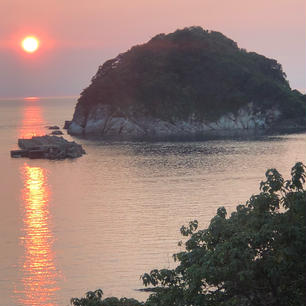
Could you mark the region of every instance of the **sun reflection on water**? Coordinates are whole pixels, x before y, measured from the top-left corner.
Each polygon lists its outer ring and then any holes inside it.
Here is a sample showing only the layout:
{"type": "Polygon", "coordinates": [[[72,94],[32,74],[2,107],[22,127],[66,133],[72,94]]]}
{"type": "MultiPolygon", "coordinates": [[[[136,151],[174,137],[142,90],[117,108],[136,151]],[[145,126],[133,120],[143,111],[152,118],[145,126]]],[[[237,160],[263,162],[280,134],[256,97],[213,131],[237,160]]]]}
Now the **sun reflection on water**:
{"type": "Polygon", "coordinates": [[[22,175],[24,179],[23,200],[25,207],[23,219],[23,227],[24,234],[21,238],[24,248],[24,262],[22,266],[23,278],[22,276],[23,290],[19,293],[23,293],[18,301],[23,305],[37,305],[52,306],[56,305],[52,302],[55,292],[60,289],[57,284],[59,273],[56,268],[54,262],[54,253],[52,250],[52,246],[54,239],[53,235],[50,229],[50,214],[48,204],[50,195],[50,191],[47,184],[47,179],[46,170],[40,167],[34,167],[24,164],[21,170],[22,175]]]}
{"type": "MultiPolygon", "coordinates": [[[[55,264],[55,253],[53,250],[54,236],[51,230],[51,216],[49,208],[50,194],[50,187],[47,180],[48,176],[47,170],[39,166],[32,166],[26,163],[20,169],[20,171],[24,186],[22,190],[22,233],[20,239],[22,245],[24,249],[19,270],[21,273],[20,283],[16,286],[15,294],[19,305],[44,306],[56,306],[56,293],[59,289],[58,281],[60,277],[60,273],[55,264]]],[[[25,138],[29,138],[35,135],[43,135],[43,119],[40,105],[27,105],[24,110],[22,126],[19,131],[19,137],[25,138]]]]}
{"type": "Polygon", "coordinates": [[[40,105],[35,103],[39,103],[39,100],[34,100],[35,104],[30,104],[26,106],[23,112],[23,119],[21,128],[19,130],[19,138],[30,138],[33,136],[41,136],[45,134],[46,134],[44,129],[43,127],[44,123],[42,115],[42,110],[40,105]]]}

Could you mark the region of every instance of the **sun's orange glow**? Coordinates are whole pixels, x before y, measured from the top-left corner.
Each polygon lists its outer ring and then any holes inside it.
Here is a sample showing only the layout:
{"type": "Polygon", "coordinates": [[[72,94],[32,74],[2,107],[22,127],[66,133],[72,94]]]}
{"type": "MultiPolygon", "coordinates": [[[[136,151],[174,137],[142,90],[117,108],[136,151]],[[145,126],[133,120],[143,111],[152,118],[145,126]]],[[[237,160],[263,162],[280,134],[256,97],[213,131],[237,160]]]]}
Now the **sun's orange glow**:
{"type": "Polygon", "coordinates": [[[22,40],[21,45],[24,51],[29,52],[27,53],[32,53],[36,51],[38,49],[39,45],[39,41],[36,37],[32,36],[27,36],[22,40]]]}
{"type": "Polygon", "coordinates": [[[38,101],[39,99],[39,97],[33,96],[28,96],[30,97],[25,97],[24,100],[31,101],[38,101]]]}

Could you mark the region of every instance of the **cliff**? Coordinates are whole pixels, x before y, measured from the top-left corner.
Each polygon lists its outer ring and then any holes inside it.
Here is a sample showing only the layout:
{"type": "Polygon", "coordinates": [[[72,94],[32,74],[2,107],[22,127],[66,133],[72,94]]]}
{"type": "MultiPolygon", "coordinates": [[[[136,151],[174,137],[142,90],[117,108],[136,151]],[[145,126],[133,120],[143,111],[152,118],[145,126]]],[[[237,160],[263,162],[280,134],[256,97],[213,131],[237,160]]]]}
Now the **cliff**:
{"type": "Polygon", "coordinates": [[[115,139],[132,139],[207,136],[217,134],[226,134],[230,131],[252,131],[300,127],[305,124],[306,104],[305,95],[291,89],[280,64],[275,60],[239,48],[235,42],[218,32],[206,31],[199,27],[189,27],[167,35],[159,34],[145,44],[133,47],[129,50],[106,62],[100,67],[87,88],[83,90],[76,106],[72,122],[67,131],[73,135],[92,136],[115,139]]]}

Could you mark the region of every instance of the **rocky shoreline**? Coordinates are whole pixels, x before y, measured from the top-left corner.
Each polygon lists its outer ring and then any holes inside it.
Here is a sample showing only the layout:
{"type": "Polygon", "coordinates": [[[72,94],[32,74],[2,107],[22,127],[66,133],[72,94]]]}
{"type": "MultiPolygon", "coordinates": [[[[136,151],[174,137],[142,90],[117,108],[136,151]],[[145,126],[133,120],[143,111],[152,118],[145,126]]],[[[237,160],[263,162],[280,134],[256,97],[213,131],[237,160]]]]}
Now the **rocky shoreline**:
{"type": "Polygon", "coordinates": [[[213,122],[195,120],[193,117],[185,121],[179,120],[170,122],[159,119],[147,117],[136,117],[121,111],[111,112],[107,106],[97,105],[87,114],[82,107],[77,107],[72,121],[66,121],[65,125],[70,135],[88,138],[93,138],[106,140],[127,141],[156,140],[160,141],[183,140],[200,140],[224,138],[247,137],[259,136],[260,135],[301,131],[305,128],[301,123],[290,120],[288,121],[279,121],[280,113],[277,109],[272,109],[262,113],[255,112],[251,104],[246,107],[242,108],[235,114],[231,113],[226,114],[213,122]]]}

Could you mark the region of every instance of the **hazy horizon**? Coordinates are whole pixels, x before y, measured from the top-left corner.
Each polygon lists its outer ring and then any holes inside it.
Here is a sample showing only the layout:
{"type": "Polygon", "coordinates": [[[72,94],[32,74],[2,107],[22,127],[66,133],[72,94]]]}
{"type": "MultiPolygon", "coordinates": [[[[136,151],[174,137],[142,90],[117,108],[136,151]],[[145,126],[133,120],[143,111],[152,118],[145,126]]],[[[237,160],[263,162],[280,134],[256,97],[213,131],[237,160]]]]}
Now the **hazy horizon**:
{"type": "Polygon", "coordinates": [[[306,4],[301,0],[274,0],[267,2],[261,0],[254,3],[236,0],[230,2],[220,1],[178,1],[174,3],[168,0],[146,1],[135,0],[127,4],[123,0],[113,1],[105,1],[93,0],[88,3],[67,1],[63,2],[47,0],[43,2],[32,0],[25,2],[18,0],[3,0],[0,5],[2,26],[0,30],[0,97],[55,96],[78,96],[83,89],[88,86],[99,65],[138,44],[144,43],[159,33],[170,33],[177,29],[195,25],[210,30],[218,31],[237,42],[239,47],[276,59],[283,67],[291,86],[305,93],[305,32],[305,12],[306,4]],[[20,40],[27,35],[35,35],[40,39],[41,47],[35,54],[25,54],[20,47],[20,40]]]}

